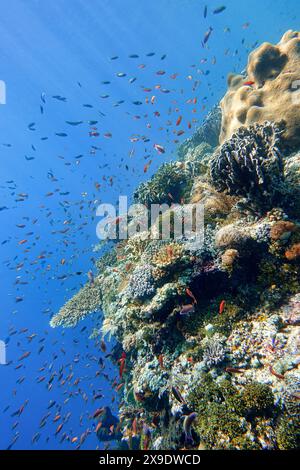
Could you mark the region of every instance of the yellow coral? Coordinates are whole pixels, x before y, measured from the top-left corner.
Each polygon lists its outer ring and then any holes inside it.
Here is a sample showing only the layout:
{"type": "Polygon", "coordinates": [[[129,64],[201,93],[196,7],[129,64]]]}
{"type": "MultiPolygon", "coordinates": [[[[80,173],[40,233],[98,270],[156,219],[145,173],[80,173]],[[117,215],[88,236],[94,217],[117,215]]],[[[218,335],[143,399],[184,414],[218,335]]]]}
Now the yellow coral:
{"type": "Polygon", "coordinates": [[[249,57],[246,77],[239,75],[231,75],[228,80],[229,90],[221,102],[222,116],[222,128],[220,136],[220,144],[229,139],[241,126],[247,127],[256,122],[261,124],[267,121],[278,121],[278,117],[285,122],[286,128],[283,137],[292,145],[300,144],[300,114],[298,86],[300,67],[300,32],[287,31],[277,45],[265,43],[251,53],[249,57]]]}

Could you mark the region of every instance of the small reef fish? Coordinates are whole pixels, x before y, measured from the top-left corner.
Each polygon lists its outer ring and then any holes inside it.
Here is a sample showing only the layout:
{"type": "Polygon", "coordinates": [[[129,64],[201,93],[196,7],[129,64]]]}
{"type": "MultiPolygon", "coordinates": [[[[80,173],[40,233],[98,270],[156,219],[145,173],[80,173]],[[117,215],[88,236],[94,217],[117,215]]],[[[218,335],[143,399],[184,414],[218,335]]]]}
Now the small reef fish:
{"type": "Polygon", "coordinates": [[[121,358],[119,360],[120,366],[119,371],[119,375],[122,380],[123,373],[125,368],[126,358],[126,353],[124,352],[122,352],[121,358]]]}
{"type": "Polygon", "coordinates": [[[186,315],[192,313],[196,312],[195,311],[194,304],[187,304],[182,306],[180,311],[180,315],[186,315]]]}
{"type": "Polygon", "coordinates": [[[163,154],[165,153],[165,151],[164,147],[158,144],[154,144],[153,146],[158,153],[163,154]]]}
{"type": "Polygon", "coordinates": [[[158,361],[161,368],[162,369],[164,369],[164,365],[163,356],[161,353],[158,357],[158,361]]]}
{"type": "Polygon", "coordinates": [[[203,46],[207,43],[212,33],[213,29],[212,27],[209,27],[209,30],[205,33],[203,41],[203,46]]]}
{"type": "Polygon", "coordinates": [[[225,370],[226,372],[231,373],[244,373],[244,370],[242,369],[231,367],[226,367],[225,370]]]}
{"type": "Polygon", "coordinates": [[[176,122],[176,126],[179,126],[181,124],[182,120],[182,116],[179,116],[176,122]]]}
{"type": "Polygon", "coordinates": [[[213,12],[213,14],[218,14],[223,12],[226,8],[226,6],[222,5],[224,6],[217,7],[213,12]]]}
{"type": "Polygon", "coordinates": [[[226,302],[224,301],[226,300],[222,300],[219,306],[219,314],[222,314],[224,310],[226,302]]]}
{"type": "Polygon", "coordinates": [[[256,83],[252,81],[246,81],[248,82],[244,82],[243,85],[244,86],[252,86],[256,83]]]}

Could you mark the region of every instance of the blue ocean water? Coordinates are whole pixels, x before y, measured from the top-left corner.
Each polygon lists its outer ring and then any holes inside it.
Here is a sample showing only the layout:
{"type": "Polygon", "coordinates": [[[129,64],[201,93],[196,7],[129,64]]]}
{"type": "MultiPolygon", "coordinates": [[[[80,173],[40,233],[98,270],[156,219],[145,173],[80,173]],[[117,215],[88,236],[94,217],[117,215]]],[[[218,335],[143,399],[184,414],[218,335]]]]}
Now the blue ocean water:
{"type": "MultiPolygon", "coordinates": [[[[16,439],[12,449],[73,449],[79,442],[61,441],[63,432],[78,438],[90,430],[80,448],[91,449],[101,446],[94,432],[94,422],[90,417],[98,406],[110,405],[117,414],[117,403],[110,404],[114,393],[109,381],[97,374],[99,357],[104,355],[88,337],[93,326],[90,318],[72,330],[50,329],[50,317],[86,282],[92,258],[97,256],[91,249],[97,243],[95,211],[98,202],[114,202],[121,194],[130,196],[139,182],[149,177],[161,163],[175,157],[177,145],[192,134],[206,114],[226,92],[226,77],[229,72],[240,72],[245,66],[249,52],[263,41],[277,42],[287,29],[298,29],[299,17],[297,0],[223,1],[226,8],[220,15],[211,13],[221,2],[209,0],[111,0],[56,0],[52,3],[35,0],[2,0],[0,23],[2,62],[0,78],[6,85],[6,104],[0,104],[0,122],[1,206],[0,219],[1,306],[0,339],[6,341],[7,366],[0,366],[1,401],[0,448],[5,449],[16,439]],[[180,114],[184,133],[176,136],[174,122],[180,114]],[[161,155],[152,148],[156,142],[167,151],[161,155]],[[213,30],[204,48],[202,43],[210,26],[213,30]],[[93,401],[93,390],[104,395],[101,400],[93,401]],[[58,424],[64,420],[64,430],[55,437],[58,424]],[[144,98],[153,96],[156,102],[146,104],[144,98]],[[53,422],[56,412],[62,416],[61,421],[53,422]],[[40,438],[32,444],[32,437],[39,432],[40,438]],[[207,3],[208,15],[204,18],[203,11],[207,3]],[[55,406],[48,410],[50,400],[55,401],[55,406]],[[48,413],[45,426],[39,427],[48,413]],[[19,359],[29,351],[28,358],[19,359]]],[[[119,373],[105,360],[107,373],[112,380],[119,373]]]]}

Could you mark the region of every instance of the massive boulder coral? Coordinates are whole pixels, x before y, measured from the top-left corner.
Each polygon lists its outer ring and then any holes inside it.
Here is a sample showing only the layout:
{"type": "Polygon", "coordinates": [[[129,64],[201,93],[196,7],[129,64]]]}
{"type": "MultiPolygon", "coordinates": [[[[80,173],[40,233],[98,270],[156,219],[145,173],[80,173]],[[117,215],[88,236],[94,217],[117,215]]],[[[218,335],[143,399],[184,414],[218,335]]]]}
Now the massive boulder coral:
{"type": "Polygon", "coordinates": [[[298,145],[300,141],[300,109],[299,105],[300,99],[299,93],[300,55],[300,32],[290,31],[285,33],[280,42],[276,46],[266,42],[250,54],[247,68],[246,75],[230,75],[228,79],[229,89],[221,102],[222,116],[222,123],[220,137],[221,144],[231,137],[241,126],[248,126],[256,122],[275,121],[280,117],[285,123],[284,141],[290,146],[298,145]]]}
{"type": "Polygon", "coordinates": [[[247,128],[241,127],[216,153],[211,161],[211,175],[212,181],[217,190],[222,191],[226,191],[231,195],[235,195],[244,197],[252,201],[268,201],[268,203],[272,203],[280,188],[283,176],[283,167],[281,151],[281,140],[282,128],[280,124],[267,122],[262,125],[256,124],[252,125],[247,128]]]}

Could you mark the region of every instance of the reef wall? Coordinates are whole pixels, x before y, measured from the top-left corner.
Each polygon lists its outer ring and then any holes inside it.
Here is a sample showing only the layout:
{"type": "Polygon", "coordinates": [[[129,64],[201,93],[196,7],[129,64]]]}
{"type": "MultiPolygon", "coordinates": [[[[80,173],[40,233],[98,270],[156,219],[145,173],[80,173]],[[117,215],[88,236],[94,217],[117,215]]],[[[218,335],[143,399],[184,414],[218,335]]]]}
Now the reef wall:
{"type": "MultiPolygon", "coordinates": [[[[119,383],[114,384],[120,395],[119,427],[122,435],[120,446],[137,449],[293,449],[299,445],[299,376],[300,290],[299,285],[300,263],[300,142],[298,138],[299,110],[287,105],[291,79],[300,73],[299,50],[299,33],[287,32],[278,46],[263,45],[249,57],[248,77],[230,79],[230,89],[221,104],[223,115],[221,137],[222,146],[217,146],[216,129],[220,129],[220,113],[214,111],[194,137],[181,146],[178,161],[163,165],[150,181],[139,186],[135,193],[135,201],[144,203],[165,202],[170,190],[176,200],[203,204],[205,212],[205,242],[192,250],[185,238],[165,240],[152,239],[152,228],[116,245],[97,261],[95,277],[65,305],[51,321],[52,326],[73,326],[85,316],[102,309],[104,317],[102,325],[96,323],[93,335],[113,336],[118,342],[112,357],[119,368],[119,383]],[[256,85],[243,86],[242,81],[253,80],[256,85]],[[240,104],[245,107],[245,115],[241,121],[240,104]],[[279,99],[274,90],[280,91],[279,99]]],[[[162,217],[173,220],[178,206],[169,209],[162,217]]]]}

